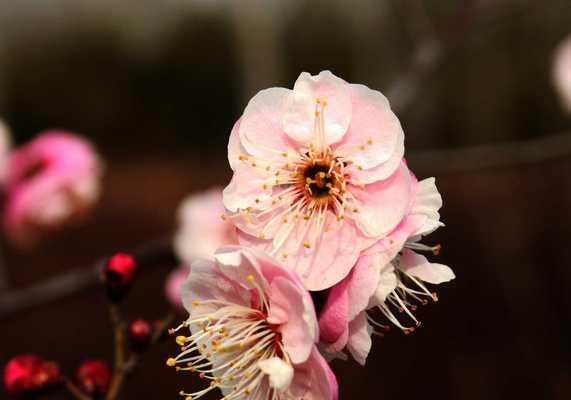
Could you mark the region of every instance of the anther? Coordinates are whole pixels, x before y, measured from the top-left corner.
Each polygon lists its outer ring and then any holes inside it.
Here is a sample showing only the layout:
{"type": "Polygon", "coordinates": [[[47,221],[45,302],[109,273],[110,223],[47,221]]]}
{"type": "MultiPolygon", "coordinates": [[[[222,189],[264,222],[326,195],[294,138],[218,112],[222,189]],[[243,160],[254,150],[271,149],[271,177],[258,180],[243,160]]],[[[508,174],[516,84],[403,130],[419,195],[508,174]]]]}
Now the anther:
{"type": "Polygon", "coordinates": [[[166,362],[166,365],[169,367],[174,367],[176,364],[176,360],[173,358],[168,358],[166,362]]]}

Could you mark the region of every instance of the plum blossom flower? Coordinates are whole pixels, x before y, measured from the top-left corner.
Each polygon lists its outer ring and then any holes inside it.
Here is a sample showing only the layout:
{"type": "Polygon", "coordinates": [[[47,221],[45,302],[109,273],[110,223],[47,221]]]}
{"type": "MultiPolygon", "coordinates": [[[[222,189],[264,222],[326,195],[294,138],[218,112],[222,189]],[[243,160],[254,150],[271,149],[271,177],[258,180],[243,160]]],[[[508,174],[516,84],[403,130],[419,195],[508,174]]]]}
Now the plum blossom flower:
{"type": "Polygon", "coordinates": [[[216,250],[224,245],[237,244],[237,239],[234,225],[227,221],[224,217],[224,207],[222,201],[222,188],[215,187],[201,193],[189,196],[181,203],[178,213],[179,226],[174,241],[175,250],[179,258],[184,264],[189,265],[195,260],[201,258],[211,258],[216,250]]]}
{"type": "Polygon", "coordinates": [[[177,336],[176,341],[182,347],[180,355],[167,360],[167,365],[186,371],[197,372],[208,384],[204,389],[193,393],[180,392],[186,398],[197,399],[217,388],[221,390],[225,400],[244,399],[287,399],[324,400],[337,399],[337,382],[326,362],[316,349],[315,342],[318,337],[318,327],[311,297],[295,274],[261,252],[238,246],[226,246],[215,253],[214,260],[207,259],[196,261],[192,264],[189,277],[183,288],[183,301],[191,317],[170,333],[190,328],[190,336],[177,336]]]}
{"type": "Polygon", "coordinates": [[[410,202],[413,181],[406,165],[402,160],[404,149],[404,135],[399,121],[390,108],[388,100],[379,92],[362,85],[350,84],[326,71],[314,76],[302,72],[292,89],[272,88],[259,92],[249,103],[231,132],[228,149],[230,165],[234,172],[232,180],[224,191],[223,200],[230,220],[236,225],[240,242],[264,250],[297,272],[308,289],[314,291],[327,289],[345,278],[355,264],[361,252],[393,231],[403,220],[410,202]]]}
{"type": "Polygon", "coordinates": [[[432,232],[441,225],[439,211],[442,205],[442,199],[435,185],[434,177],[418,182],[414,179],[414,200],[407,215],[401,224],[385,238],[363,252],[354,268],[346,278],[327,292],[324,306],[319,317],[321,348],[330,357],[338,356],[345,347],[359,364],[364,364],[372,345],[371,336],[373,332],[381,334],[390,327],[381,323],[374,317],[374,309],[378,309],[388,320],[408,334],[421,324],[413,313],[418,303],[425,304],[430,300],[437,301],[437,296],[427,288],[426,283],[436,285],[452,280],[455,276],[450,268],[441,264],[428,262],[425,256],[418,254],[413,250],[439,253],[440,245],[430,247],[419,243],[420,238],[432,232]],[[402,312],[414,322],[412,327],[401,322],[394,310],[402,312]]]}
{"type": "Polygon", "coordinates": [[[562,105],[566,112],[571,113],[571,34],[556,48],[554,60],[552,76],[554,85],[560,97],[562,105]]]}
{"type": "Polygon", "coordinates": [[[48,131],[41,134],[35,139],[12,152],[8,160],[6,182],[6,196],[4,208],[4,227],[9,237],[18,244],[29,244],[34,242],[45,233],[56,229],[82,215],[93,205],[99,196],[100,188],[101,167],[99,159],[92,145],[84,138],[62,131],[48,131]]]}

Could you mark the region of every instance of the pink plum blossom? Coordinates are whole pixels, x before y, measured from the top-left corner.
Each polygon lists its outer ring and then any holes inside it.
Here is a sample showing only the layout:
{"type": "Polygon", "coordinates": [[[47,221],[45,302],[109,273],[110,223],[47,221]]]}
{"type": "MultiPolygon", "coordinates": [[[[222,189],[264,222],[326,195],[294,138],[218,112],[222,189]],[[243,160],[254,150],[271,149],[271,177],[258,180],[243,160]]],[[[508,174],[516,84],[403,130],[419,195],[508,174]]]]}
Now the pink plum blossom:
{"type": "Polygon", "coordinates": [[[4,226],[7,234],[14,242],[24,245],[33,243],[44,234],[54,230],[82,215],[95,203],[100,193],[101,164],[93,146],[86,139],[67,132],[59,131],[48,131],[41,134],[35,139],[12,152],[7,163],[6,194],[4,209],[4,226]]]}
{"type": "Polygon", "coordinates": [[[193,393],[180,392],[188,398],[197,398],[215,389],[220,389],[225,399],[243,399],[264,400],[268,399],[325,400],[337,399],[337,385],[334,375],[314,344],[318,338],[318,325],[311,297],[297,276],[276,261],[259,251],[238,246],[227,246],[217,251],[212,259],[196,260],[191,266],[189,277],[183,287],[183,302],[191,317],[170,333],[190,328],[190,336],[178,336],[175,341],[182,346],[181,354],[166,361],[167,365],[198,373],[208,383],[204,389],[193,393]]]}
{"type": "Polygon", "coordinates": [[[571,34],[559,45],[555,52],[553,67],[553,83],[560,97],[562,105],[566,112],[571,113],[571,34]]]}
{"type": "Polygon", "coordinates": [[[165,292],[167,299],[174,307],[178,309],[182,309],[183,305],[181,295],[182,284],[186,281],[189,273],[189,267],[183,266],[172,271],[168,276],[165,285],[165,292]]]}
{"type": "Polygon", "coordinates": [[[371,333],[376,330],[381,333],[389,328],[367,315],[366,309],[378,308],[387,319],[406,333],[412,332],[420,323],[413,314],[415,303],[426,304],[427,298],[436,301],[436,295],[428,290],[425,284],[440,284],[454,279],[454,274],[450,268],[442,264],[430,263],[423,255],[417,254],[413,250],[438,252],[439,246],[429,247],[418,243],[421,237],[431,233],[441,225],[439,211],[442,205],[442,199],[435,185],[434,177],[419,182],[413,177],[415,183],[413,201],[407,215],[401,224],[385,238],[363,252],[355,266],[346,278],[327,292],[325,304],[319,318],[321,349],[330,357],[339,356],[339,352],[346,348],[359,364],[364,364],[372,345],[371,333]],[[391,309],[396,308],[403,311],[414,323],[412,327],[403,325],[391,309]]]}
{"type": "Polygon", "coordinates": [[[184,264],[189,265],[195,260],[201,258],[211,258],[219,247],[230,244],[237,244],[237,240],[235,227],[224,218],[224,207],[222,201],[222,188],[215,187],[201,193],[192,195],[185,199],[181,204],[178,212],[179,226],[174,241],[175,250],[179,258],[184,264]]]}
{"type": "Polygon", "coordinates": [[[231,132],[228,149],[230,165],[234,172],[232,180],[225,189],[223,199],[229,218],[237,226],[240,243],[262,249],[296,272],[309,290],[316,291],[327,289],[345,278],[356,263],[361,252],[388,235],[403,221],[411,200],[414,182],[403,159],[404,147],[404,134],[398,119],[391,110],[387,99],[379,92],[362,85],[347,83],[327,70],[315,76],[302,72],[292,89],[272,88],[261,91],[252,99],[231,132]]]}

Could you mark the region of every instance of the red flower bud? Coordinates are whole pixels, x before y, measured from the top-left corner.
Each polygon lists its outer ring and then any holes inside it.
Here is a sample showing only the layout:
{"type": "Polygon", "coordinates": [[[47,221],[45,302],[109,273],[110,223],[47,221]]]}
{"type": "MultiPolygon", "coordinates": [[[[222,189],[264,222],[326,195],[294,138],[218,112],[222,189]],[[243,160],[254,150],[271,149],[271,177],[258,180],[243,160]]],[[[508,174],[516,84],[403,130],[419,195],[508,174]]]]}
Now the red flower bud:
{"type": "Polygon", "coordinates": [[[134,259],[131,255],[124,253],[117,253],[110,258],[107,262],[104,269],[104,281],[106,285],[107,291],[110,297],[114,301],[120,301],[126,294],[134,278],[136,269],[136,263],[134,259]]]}
{"type": "Polygon", "coordinates": [[[107,363],[101,360],[89,360],[82,363],[78,369],[76,374],[77,380],[83,390],[91,396],[98,396],[106,394],[108,390],[112,376],[112,372],[107,363]]]}
{"type": "Polygon", "coordinates": [[[128,335],[131,342],[133,348],[137,350],[143,350],[150,344],[152,333],[152,327],[148,321],[142,319],[138,319],[133,321],[129,324],[128,331],[128,335]]]}
{"type": "Polygon", "coordinates": [[[13,358],[7,363],[4,372],[4,382],[7,392],[13,395],[21,395],[42,390],[52,386],[59,382],[61,376],[58,366],[53,362],[46,361],[34,355],[21,355],[13,358]]]}

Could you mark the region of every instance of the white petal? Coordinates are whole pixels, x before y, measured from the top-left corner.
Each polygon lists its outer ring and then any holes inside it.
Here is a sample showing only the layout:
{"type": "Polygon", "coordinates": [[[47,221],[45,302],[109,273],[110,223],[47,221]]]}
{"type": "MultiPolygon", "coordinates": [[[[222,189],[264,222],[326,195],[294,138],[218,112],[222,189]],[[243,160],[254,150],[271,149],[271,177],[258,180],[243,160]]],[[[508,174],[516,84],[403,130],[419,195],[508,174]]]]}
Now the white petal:
{"type": "Polygon", "coordinates": [[[425,224],[413,235],[425,235],[431,233],[439,227],[444,225],[440,221],[440,215],[438,211],[442,206],[442,198],[435,185],[435,178],[431,177],[418,182],[416,197],[412,208],[411,213],[426,216],[425,224]]]}
{"type": "Polygon", "coordinates": [[[421,280],[433,284],[439,284],[453,280],[456,276],[451,269],[446,265],[435,263],[431,263],[422,255],[418,254],[411,250],[405,248],[400,260],[400,268],[408,274],[421,280]]]}
{"type": "Polygon", "coordinates": [[[294,373],[293,367],[285,362],[281,359],[274,356],[273,358],[265,359],[258,362],[258,366],[263,372],[269,376],[269,382],[271,387],[278,390],[285,390],[290,386],[294,373]]]}
{"type": "Polygon", "coordinates": [[[381,270],[381,274],[378,286],[371,300],[372,303],[371,306],[381,304],[385,301],[387,296],[397,287],[397,277],[395,271],[394,265],[391,263],[387,263],[381,270]]]}
{"type": "Polygon", "coordinates": [[[372,346],[372,342],[371,338],[372,328],[368,322],[365,312],[361,312],[349,325],[349,335],[347,347],[352,356],[359,364],[364,365],[372,346]]]}

